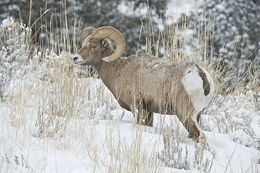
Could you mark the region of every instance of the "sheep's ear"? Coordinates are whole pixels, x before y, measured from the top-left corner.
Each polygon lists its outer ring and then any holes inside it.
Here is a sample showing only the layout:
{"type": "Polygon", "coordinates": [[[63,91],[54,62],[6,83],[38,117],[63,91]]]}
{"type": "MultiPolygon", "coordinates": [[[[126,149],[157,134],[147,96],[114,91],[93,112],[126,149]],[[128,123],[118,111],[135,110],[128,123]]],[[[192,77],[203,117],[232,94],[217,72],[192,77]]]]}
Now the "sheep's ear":
{"type": "Polygon", "coordinates": [[[107,39],[102,39],[102,46],[105,47],[110,46],[110,41],[107,39]]]}

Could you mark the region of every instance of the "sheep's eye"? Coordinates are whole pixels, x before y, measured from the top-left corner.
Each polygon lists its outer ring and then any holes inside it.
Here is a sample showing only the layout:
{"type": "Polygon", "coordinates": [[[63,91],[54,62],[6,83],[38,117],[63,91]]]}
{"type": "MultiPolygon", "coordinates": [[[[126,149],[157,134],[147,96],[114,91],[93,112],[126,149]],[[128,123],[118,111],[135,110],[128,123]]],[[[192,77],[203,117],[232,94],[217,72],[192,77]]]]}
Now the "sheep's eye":
{"type": "Polygon", "coordinates": [[[98,46],[94,45],[89,46],[93,49],[94,49],[98,46]]]}

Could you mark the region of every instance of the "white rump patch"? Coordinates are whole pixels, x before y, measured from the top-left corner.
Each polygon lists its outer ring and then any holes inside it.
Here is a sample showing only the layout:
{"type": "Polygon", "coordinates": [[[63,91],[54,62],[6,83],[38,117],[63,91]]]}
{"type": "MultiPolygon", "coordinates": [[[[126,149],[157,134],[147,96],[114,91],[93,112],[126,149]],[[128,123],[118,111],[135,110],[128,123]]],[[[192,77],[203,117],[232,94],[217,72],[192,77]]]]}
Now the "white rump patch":
{"type": "Polygon", "coordinates": [[[208,73],[201,67],[200,67],[205,73],[210,84],[210,93],[206,96],[204,95],[203,82],[203,81],[200,75],[199,74],[198,68],[196,66],[192,66],[192,67],[187,68],[182,79],[182,83],[187,93],[190,97],[191,100],[194,107],[194,116],[197,116],[198,113],[204,109],[208,105],[212,98],[214,93],[214,86],[213,81],[208,73]]]}

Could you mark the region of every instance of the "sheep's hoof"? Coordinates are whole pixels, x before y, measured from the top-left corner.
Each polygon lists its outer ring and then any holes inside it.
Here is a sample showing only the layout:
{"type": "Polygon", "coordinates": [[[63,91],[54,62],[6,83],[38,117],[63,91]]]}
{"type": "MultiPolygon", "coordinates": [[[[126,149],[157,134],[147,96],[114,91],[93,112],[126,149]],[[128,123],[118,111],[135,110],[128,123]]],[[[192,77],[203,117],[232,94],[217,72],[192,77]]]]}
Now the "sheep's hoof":
{"type": "Polygon", "coordinates": [[[206,137],[204,133],[200,133],[202,134],[198,137],[196,142],[202,146],[202,148],[207,149],[209,149],[209,146],[207,142],[206,137]]]}
{"type": "Polygon", "coordinates": [[[190,134],[189,133],[188,138],[191,138],[193,141],[198,142],[199,136],[196,136],[192,134],[190,134]]]}
{"type": "Polygon", "coordinates": [[[195,142],[200,143],[206,143],[206,138],[205,134],[201,132],[200,135],[189,134],[188,137],[195,141],[195,142]]]}
{"type": "Polygon", "coordinates": [[[207,144],[206,137],[204,133],[201,133],[201,134],[198,139],[198,143],[202,144],[205,148],[207,148],[207,144]]]}

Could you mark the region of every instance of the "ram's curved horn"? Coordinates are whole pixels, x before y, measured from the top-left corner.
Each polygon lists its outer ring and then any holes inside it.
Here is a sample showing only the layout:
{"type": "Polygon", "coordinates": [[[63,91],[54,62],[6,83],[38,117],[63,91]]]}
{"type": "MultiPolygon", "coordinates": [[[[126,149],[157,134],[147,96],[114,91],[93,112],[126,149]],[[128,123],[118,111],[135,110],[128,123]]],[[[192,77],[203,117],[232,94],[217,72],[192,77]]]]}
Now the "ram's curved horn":
{"type": "Polygon", "coordinates": [[[110,62],[115,60],[119,58],[123,53],[125,49],[125,42],[124,38],[120,32],[120,31],[114,28],[115,27],[108,26],[104,26],[95,30],[92,35],[95,37],[102,39],[107,38],[108,38],[114,41],[116,45],[116,48],[113,54],[107,57],[102,58],[102,60],[107,61],[105,62],[110,62]]]}
{"type": "Polygon", "coordinates": [[[92,34],[95,29],[94,27],[85,27],[82,32],[82,42],[84,42],[84,41],[88,36],[92,34]]]}

